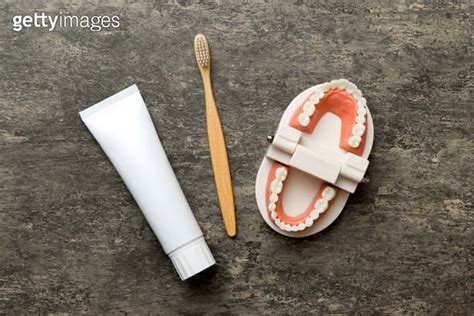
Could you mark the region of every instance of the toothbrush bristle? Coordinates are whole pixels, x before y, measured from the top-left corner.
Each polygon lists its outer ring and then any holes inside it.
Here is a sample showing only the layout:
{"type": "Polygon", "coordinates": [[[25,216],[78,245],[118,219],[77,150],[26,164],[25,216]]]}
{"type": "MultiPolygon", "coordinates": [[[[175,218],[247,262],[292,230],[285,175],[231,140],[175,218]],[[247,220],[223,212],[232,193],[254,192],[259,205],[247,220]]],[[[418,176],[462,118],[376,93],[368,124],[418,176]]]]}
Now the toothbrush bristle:
{"type": "Polygon", "coordinates": [[[202,66],[203,67],[207,67],[209,64],[209,49],[207,41],[204,35],[200,34],[196,36],[195,41],[195,53],[198,64],[202,66]]]}

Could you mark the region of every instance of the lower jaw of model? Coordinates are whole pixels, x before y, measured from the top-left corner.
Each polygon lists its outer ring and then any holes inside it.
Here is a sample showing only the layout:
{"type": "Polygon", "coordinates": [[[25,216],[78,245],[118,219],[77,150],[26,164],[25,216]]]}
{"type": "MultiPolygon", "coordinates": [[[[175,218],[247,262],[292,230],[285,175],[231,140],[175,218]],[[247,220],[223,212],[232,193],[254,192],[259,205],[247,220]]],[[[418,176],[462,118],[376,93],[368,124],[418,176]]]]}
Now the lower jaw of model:
{"type": "Polygon", "coordinates": [[[337,194],[338,189],[326,184],[322,185],[306,210],[302,214],[295,216],[289,216],[284,213],[282,202],[282,197],[284,189],[284,183],[287,178],[289,170],[288,167],[281,164],[275,163],[273,167],[268,181],[266,198],[269,215],[276,225],[282,230],[290,232],[295,232],[302,231],[313,225],[326,211],[330,206],[337,194]]]}

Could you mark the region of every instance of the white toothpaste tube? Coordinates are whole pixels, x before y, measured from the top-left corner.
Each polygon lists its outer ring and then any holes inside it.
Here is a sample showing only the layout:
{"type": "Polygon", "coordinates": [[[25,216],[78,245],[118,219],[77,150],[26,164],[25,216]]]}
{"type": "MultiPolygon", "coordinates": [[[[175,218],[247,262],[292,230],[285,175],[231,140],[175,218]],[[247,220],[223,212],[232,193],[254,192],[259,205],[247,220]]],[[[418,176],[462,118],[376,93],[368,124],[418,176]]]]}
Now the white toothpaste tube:
{"type": "Polygon", "coordinates": [[[81,117],[122,178],[144,215],[163,248],[173,263],[181,279],[184,280],[201,271],[213,265],[215,261],[207,245],[205,240],[172,169],[155,129],[143,99],[136,85],[134,85],[80,112],[81,117]]]}

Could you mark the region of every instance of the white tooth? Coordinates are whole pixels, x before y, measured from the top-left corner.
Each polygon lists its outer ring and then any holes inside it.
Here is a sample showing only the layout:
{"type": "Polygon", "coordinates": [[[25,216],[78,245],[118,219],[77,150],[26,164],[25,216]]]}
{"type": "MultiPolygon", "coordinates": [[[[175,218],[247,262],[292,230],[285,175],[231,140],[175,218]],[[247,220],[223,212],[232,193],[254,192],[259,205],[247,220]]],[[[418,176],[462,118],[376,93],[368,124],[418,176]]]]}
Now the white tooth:
{"type": "Polygon", "coordinates": [[[319,217],[319,212],[315,210],[313,210],[310,214],[310,218],[314,220],[318,219],[319,217]]]}
{"type": "Polygon", "coordinates": [[[346,91],[347,93],[352,95],[354,92],[354,90],[350,88],[347,88],[346,91]]]}
{"type": "Polygon", "coordinates": [[[351,82],[348,82],[348,88],[354,91],[358,89],[356,85],[351,82]]]}
{"type": "Polygon", "coordinates": [[[360,116],[359,114],[356,118],[356,122],[359,123],[364,123],[365,121],[365,116],[360,116]]]}
{"type": "Polygon", "coordinates": [[[360,115],[365,116],[367,113],[367,109],[364,107],[358,107],[357,110],[357,114],[360,115]]]}
{"type": "Polygon", "coordinates": [[[281,167],[276,170],[276,177],[282,181],[284,181],[286,178],[288,172],[287,172],[286,168],[282,167],[281,167]]]}
{"type": "Polygon", "coordinates": [[[269,196],[271,197],[269,199],[272,203],[276,203],[278,200],[278,195],[273,193],[269,196]]]}
{"type": "Polygon", "coordinates": [[[355,137],[353,136],[351,136],[348,141],[349,146],[353,148],[357,148],[359,145],[359,143],[357,142],[355,137]]]}
{"type": "Polygon", "coordinates": [[[304,223],[300,223],[298,226],[298,230],[301,231],[305,229],[306,227],[304,223]]]}
{"type": "Polygon", "coordinates": [[[308,126],[310,121],[310,119],[308,115],[303,112],[304,113],[300,113],[298,117],[298,123],[302,125],[303,126],[308,126]]]}
{"type": "Polygon", "coordinates": [[[312,218],[308,217],[305,222],[305,226],[308,227],[312,226],[314,222],[314,220],[312,218]]]}
{"type": "Polygon", "coordinates": [[[340,79],[339,81],[345,84],[345,85],[349,85],[350,84],[349,80],[345,79],[340,79]]]}
{"type": "Polygon", "coordinates": [[[274,191],[276,191],[276,185],[278,181],[277,179],[276,179],[272,181],[270,185],[270,191],[271,193],[275,193],[278,194],[274,191]]]}
{"type": "Polygon", "coordinates": [[[355,144],[354,138],[352,135],[348,140],[348,142],[349,146],[353,148],[357,147],[355,144]]]}
{"type": "Polygon", "coordinates": [[[358,107],[362,107],[366,106],[366,99],[363,97],[361,97],[358,101],[358,107]]]}
{"type": "Polygon", "coordinates": [[[278,182],[278,184],[276,190],[275,194],[276,193],[278,194],[281,193],[283,186],[283,184],[281,180],[278,182]]]}
{"type": "Polygon", "coordinates": [[[336,88],[338,84],[338,80],[333,80],[329,83],[330,89],[334,89],[336,88]]]}
{"type": "Polygon", "coordinates": [[[354,125],[352,129],[352,133],[355,134],[362,135],[364,133],[365,129],[365,125],[363,124],[357,123],[359,124],[354,125]]]}
{"type": "Polygon", "coordinates": [[[324,92],[326,92],[330,89],[330,85],[329,83],[325,83],[322,88],[323,93],[324,92]]]}
{"type": "Polygon", "coordinates": [[[325,212],[328,207],[328,201],[327,201],[324,199],[319,199],[315,204],[314,206],[317,212],[318,211],[320,213],[325,212]]]}
{"type": "Polygon", "coordinates": [[[268,208],[270,212],[271,212],[275,211],[276,207],[276,204],[274,203],[269,203],[268,208]]]}
{"type": "Polygon", "coordinates": [[[271,214],[271,218],[274,220],[278,219],[277,218],[277,213],[274,211],[272,211],[271,214]]]}
{"type": "Polygon", "coordinates": [[[278,218],[276,219],[275,220],[275,224],[279,227],[280,227],[282,223],[280,219],[278,218]]]}
{"type": "Polygon", "coordinates": [[[283,184],[281,180],[277,179],[276,179],[272,181],[270,186],[270,190],[272,193],[279,194],[282,190],[283,184]]]}
{"type": "Polygon", "coordinates": [[[349,146],[350,144],[352,148],[353,146],[354,148],[359,147],[360,143],[362,140],[363,139],[359,136],[354,136],[356,135],[349,137],[349,146]],[[352,144],[354,145],[352,146],[351,143],[352,144]]]}
{"type": "Polygon", "coordinates": [[[348,88],[350,84],[350,82],[346,79],[339,79],[338,82],[338,86],[340,86],[342,90],[344,90],[348,88]]]}
{"type": "Polygon", "coordinates": [[[335,197],[336,193],[334,189],[330,187],[326,187],[323,191],[322,193],[322,197],[326,200],[329,201],[333,199],[335,197]]]}
{"type": "Polygon", "coordinates": [[[294,225],[291,225],[291,231],[294,232],[298,231],[298,226],[294,225]]]}
{"type": "Polygon", "coordinates": [[[316,210],[318,207],[318,205],[319,207],[324,199],[322,198],[320,198],[315,202],[314,207],[316,210]]]}
{"type": "Polygon", "coordinates": [[[321,100],[320,99],[324,98],[324,91],[319,91],[316,93],[316,97],[317,99],[315,103],[317,103],[321,100]]]}
{"type": "Polygon", "coordinates": [[[315,109],[314,102],[306,102],[303,107],[303,108],[304,113],[310,116],[314,113],[315,109]]]}
{"type": "Polygon", "coordinates": [[[310,97],[309,101],[311,104],[315,104],[318,100],[316,96],[316,94],[314,94],[310,97]]]}
{"type": "Polygon", "coordinates": [[[357,100],[358,100],[362,97],[362,93],[359,89],[355,89],[352,95],[353,95],[353,97],[357,100]]]}
{"type": "Polygon", "coordinates": [[[339,80],[336,87],[339,90],[346,90],[348,87],[347,83],[342,80],[339,80]]]}

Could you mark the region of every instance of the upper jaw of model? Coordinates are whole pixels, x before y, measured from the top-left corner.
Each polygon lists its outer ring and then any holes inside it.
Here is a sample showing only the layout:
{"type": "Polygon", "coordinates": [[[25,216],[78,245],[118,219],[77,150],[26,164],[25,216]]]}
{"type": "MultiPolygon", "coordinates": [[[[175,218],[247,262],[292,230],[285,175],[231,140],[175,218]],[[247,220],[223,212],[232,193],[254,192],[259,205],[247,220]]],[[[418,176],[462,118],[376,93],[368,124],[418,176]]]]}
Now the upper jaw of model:
{"type": "Polygon", "coordinates": [[[348,145],[353,148],[358,148],[360,145],[366,128],[364,124],[366,121],[367,108],[366,107],[366,100],[362,95],[361,91],[352,83],[345,79],[341,79],[337,80],[333,80],[330,82],[318,85],[315,91],[307,97],[302,107],[302,111],[297,118],[298,123],[303,127],[307,127],[310,123],[312,114],[313,115],[320,100],[324,98],[326,92],[330,90],[337,90],[344,91],[353,97],[357,104],[356,114],[351,136],[348,140],[348,145]]]}

